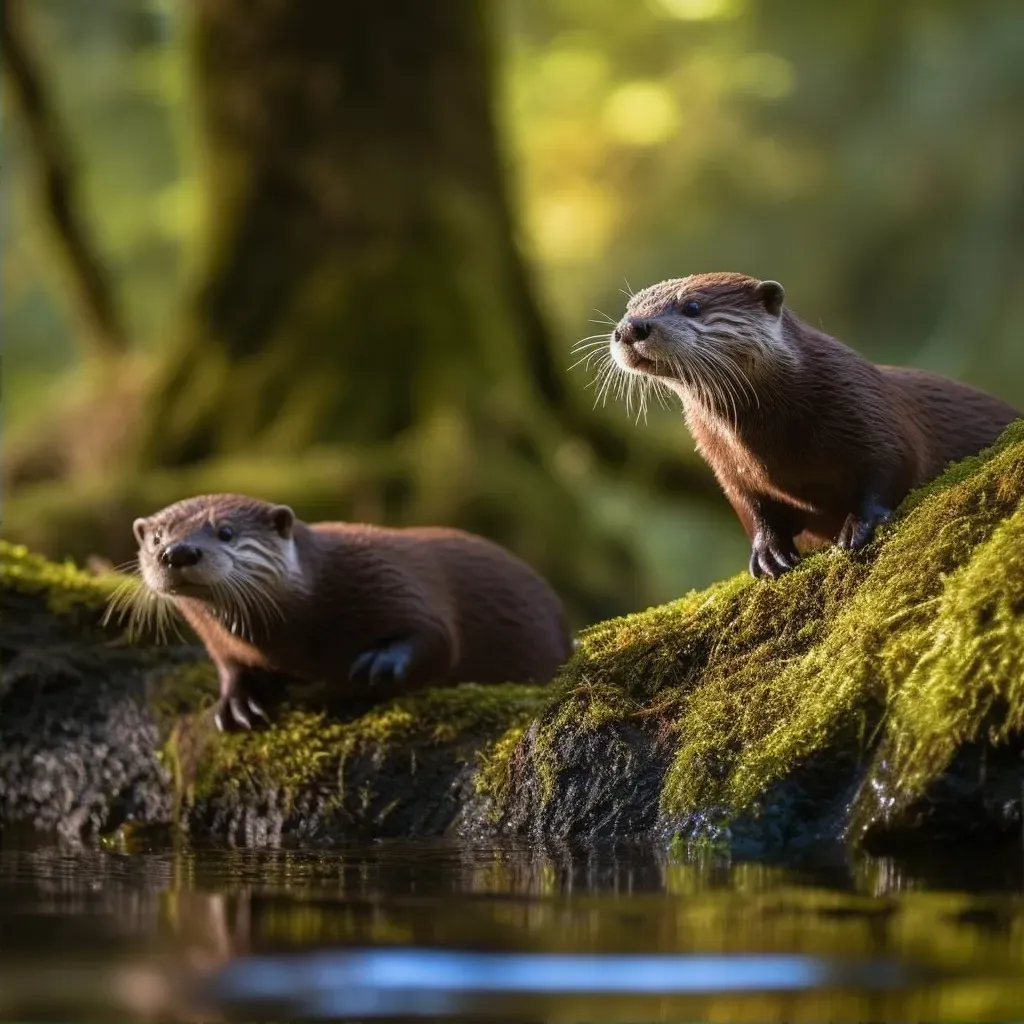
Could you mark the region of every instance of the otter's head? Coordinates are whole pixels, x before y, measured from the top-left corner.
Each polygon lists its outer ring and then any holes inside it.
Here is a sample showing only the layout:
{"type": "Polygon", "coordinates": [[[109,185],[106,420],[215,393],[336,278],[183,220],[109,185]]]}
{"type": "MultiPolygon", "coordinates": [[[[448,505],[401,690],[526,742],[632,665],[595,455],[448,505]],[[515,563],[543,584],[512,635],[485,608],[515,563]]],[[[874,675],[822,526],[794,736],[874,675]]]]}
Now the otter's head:
{"type": "Polygon", "coordinates": [[[797,358],[784,335],[782,323],[784,291],[780,284],[733,273],[709,273],[665,281],[637,292],[629,299],[626,312],[611,334],[610,353],[615,366],[629,374],[643,375],[669,385],[674,390],[724,411],[735,410],[741,401],[755,401],[759,370],[766,366],[793,365],[797,358]]]}
{"type": "Polygon", "coordinates": [[[283,595],[302,583],[293,530],[296,516],[288,506],[271,504],[239,495],[210,495],[187,499],[134,522],[142,586],[114,599],[131,614],[133,626],[143,625],[152,615],[161,628],[168,605],[181,597],[202,601],[211,613],[235,634],[251,637],[273,617],[280,617],[283,595]]]}

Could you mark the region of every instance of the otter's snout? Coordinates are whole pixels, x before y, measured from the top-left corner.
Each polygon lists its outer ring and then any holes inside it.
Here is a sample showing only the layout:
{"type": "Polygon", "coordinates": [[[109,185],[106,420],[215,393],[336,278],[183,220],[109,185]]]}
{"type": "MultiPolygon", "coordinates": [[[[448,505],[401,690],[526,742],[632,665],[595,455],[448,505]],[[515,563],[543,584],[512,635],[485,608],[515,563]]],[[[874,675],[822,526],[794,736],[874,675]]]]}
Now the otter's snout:
{"type": "Polygon", "coordinates": [[[656,322],[652,319],[625,315],[612,333],[611,352],[613,358],[619,367],[629,372],[645,374],[654,371],[659,353],[659,340],[656,322]]]}
{"type": "Polygon", "coordinates": [[[184,542],[176,542],[165,548],[160,557],[161,563],[165,566],[171,568],[183,568],[197,565],[202,557],[202,549],[184,542]]]}
{"type": "Polygon", "coordinates": [[[652,328],[649,320],[638,318],[628,317],[623,319],[613,332],[613,339],[617,342],[627,345],[631,345],[639,341],[645,340],[650,336],[652,328]]]}

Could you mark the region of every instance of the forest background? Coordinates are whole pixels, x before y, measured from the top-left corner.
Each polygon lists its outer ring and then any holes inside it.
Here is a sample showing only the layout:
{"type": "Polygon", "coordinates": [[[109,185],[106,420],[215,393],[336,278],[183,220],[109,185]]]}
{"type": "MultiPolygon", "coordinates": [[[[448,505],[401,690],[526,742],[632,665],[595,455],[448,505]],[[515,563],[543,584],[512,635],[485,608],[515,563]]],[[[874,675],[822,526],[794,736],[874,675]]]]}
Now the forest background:
{"type": "Polygon", "coordinates": [[[285,0],[6,0],[3,16],[2,296],[5,535],[57,556],[122,560],[132,553],[131,519],[193,492],[234,489],[293,504],[302,517],[450,523],[494,536],[546,573],[568,600],[575,625],[672,598],[745,567],[746,543],[674,408],[649,407],[645,421],[614,398],[594,409],[593,371],[573,364],[572,344],[622,314],[626,290],[694,271],[728,269],[781,280],[797,313],[877,360],[934,368],[1024,404],[1024,7],[1017,0],[808,3],[795,0],[451,0],[447,3],[285,0]]]}

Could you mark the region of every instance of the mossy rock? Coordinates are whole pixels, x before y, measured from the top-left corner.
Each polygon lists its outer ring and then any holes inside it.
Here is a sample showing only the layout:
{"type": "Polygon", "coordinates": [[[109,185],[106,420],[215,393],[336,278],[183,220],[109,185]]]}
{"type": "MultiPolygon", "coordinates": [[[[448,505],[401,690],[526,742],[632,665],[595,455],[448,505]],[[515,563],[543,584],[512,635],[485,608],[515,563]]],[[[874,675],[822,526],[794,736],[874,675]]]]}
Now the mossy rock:
{"type": "Polygon", "coordinates": [[[70,840],[131,837],[153,827],[250,845],[272,843],[290,838],[329,843],[357,836],[442,834],[477,796],[473,780],[493,749],[519,735],[547,698],[548,688],[519,685],[458,687],[430,690],[373,707],[348,708],[343,718],[324,712],[317,686],[291,690],[275,710],[275,728],[250,734],[220,736],[212,727],[210,708],[216,692],[215,675],[201,648],[185,639],[162,645],[144,637],[130,640],[102,614],[121,577],[87,574],[70,563],[55,564],[18,546],[0,542],[0,601],[4,618],[3,645],[4,672],[0,697],[0,829],[25,824],[70,840]]]}
{"type": "Polygon", "coordinates": [[[990,450],[952,466],[941,478],[908,497],[895,520],[868,549],[854,557],[834,549],[816,554],[778,581],[756,581],[743,574],[664,606],[589,628],[559,683],[559,694],[525,736],[483,779],[507,828],[597,835],[621,821],[635,828],[711,838],[741,849],[765,850],[826,837],[883,845],[890,839],[1020,835],[1024,760],[1024,421],[1016,421],[990,450]]]}
{"type": "Polygon", "coordinates": [[[593,626],[553,687],[462,687],[429,691],[380,706],[329,713],[315,700],[315,687],[288,693],[271,730],[234,737],[213,733],[208,708],[215,690],[211,668],[195,645],[129,643],[99,615],[116,580],[48,562],[18,547],[0,546],[5,672],[0,691],[0,826],[23,820],[70,835],[93,835],[156,822],[243,844],[340,841],[354,835],[413,835],[504,831],[565,838],[660,834],[764,856],[826,841],[874,845],[1020,836],[1024,766],[1024,432],[1023,420],[1010,427],[997,444],[911,496],[875,543],[857,556],[826,550],[775,583],[736,577],[670,604],[593,626]]]}

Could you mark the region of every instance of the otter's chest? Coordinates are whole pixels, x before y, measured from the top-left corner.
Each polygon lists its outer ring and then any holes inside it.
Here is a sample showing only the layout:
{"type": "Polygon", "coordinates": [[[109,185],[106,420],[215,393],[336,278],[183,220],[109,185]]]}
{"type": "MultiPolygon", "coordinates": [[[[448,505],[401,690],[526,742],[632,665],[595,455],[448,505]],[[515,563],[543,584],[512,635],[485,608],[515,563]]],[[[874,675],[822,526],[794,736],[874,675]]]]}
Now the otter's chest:
{"type": "Polygon", "coordinates": [[[771,498],[812,512],[831,505],[836,500],[837,480],[845,488],[843,469],[830,459],[821,457],[811,438],[804,434],[789,436],[784,430],[735,431],[729,423],[708,417],[695,422],[691,426],[700,452],[706,458],[727,492],[771,498]]]}
{"type": "Polygon", "coordinates": [[[690,427],[695,439],[698,452],[707,460],[722,483],[727,487],[731,484],[742,490],[763,491],[771,486],[773,467],[776,461],[771,451],[750,445],[727,423],[717,418],[708,416],[695,416],[690,419],[690,427]]]}
{"type": "Polygon", "coordinates": [[[253,624],[212,615],[207,612],[194,618],[193,625],[210,654],[216,661],[231,661],[251,667],[270,670],[299,678],[329,681],[346,678],[351,663],[368,644],[368,631],[365,623],[358,621],[358,616],[341,616],[325,624],[314,616],[291,613],[273,621],[253,624]]]}

